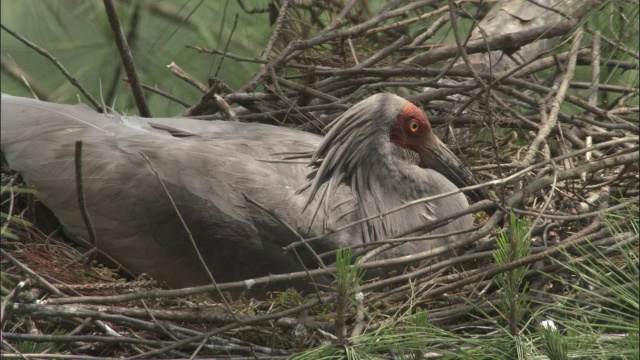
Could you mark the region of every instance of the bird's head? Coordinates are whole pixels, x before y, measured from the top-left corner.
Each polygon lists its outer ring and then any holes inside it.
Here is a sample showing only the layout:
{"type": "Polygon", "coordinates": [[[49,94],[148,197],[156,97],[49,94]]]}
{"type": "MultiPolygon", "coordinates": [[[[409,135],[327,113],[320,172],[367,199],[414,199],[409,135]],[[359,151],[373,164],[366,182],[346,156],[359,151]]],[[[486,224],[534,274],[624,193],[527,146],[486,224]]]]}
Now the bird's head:
{"type": "MultiPolygon", "coordinates": [[[[433,133],[431,126],[425,113],[412,103],[395,95],[390,95],[394,98],[391,102],[399,102],[403,104],[395,117],[390,116],[386,119],[389,123],[385,126],[389,129],[389,139],[391,143],[399,147],[416,153],[419,158],[418,166],[422,168],[429,168],[437,171],[446,177],[457,186],[461,188],[477,184],[476,179],[472,174],[448,148],[445,144],[440,141],[433,133]]],[[[487,198],[486,193],[482,188],[468,192],[469,196],[477,202],[487,198]]]]}
{"type": "MultiPolygon", "coordinates": [[[[381,93],[372,96],[353,106],[338,118],[313,156],[310,163],[320,167],[315,175],[312,196],[319,187],[320,183],[327,181],[331,177],[338,176],[337,180],[347,179],[365,164],[372,165],[370,161],[373,153],[388,151],[394,155],[402,154],[403,158],[419,167],[432,169],[442,174],[458,187],[463,187],[478,184],[471,173],[443,143],[435,136],[425,113],[412,103],[396,95],[388,93],[381,93]],[[397,151],[398,147],[405,151],[397,151]]],[[[467,192],[471,198],[476,201],[487,198],[483,189],[467,192]]]]}
{"type": "MultiPolygon", "coordinates": [[[[420,155],[420,163],[424,162],[423,155],[429,155],[429,149],[435,147],[434,138],[430,124],[424,112],[410,102],[400,99],[404,104],[398,114],[389,116],[386,120],[391,122],[384,127],[390,128],[389,133],[389,140],[395,145],[406,149],[411,150],[420,155]]],[[[420,167],[425,167],[423,163],[420,167]]]]}

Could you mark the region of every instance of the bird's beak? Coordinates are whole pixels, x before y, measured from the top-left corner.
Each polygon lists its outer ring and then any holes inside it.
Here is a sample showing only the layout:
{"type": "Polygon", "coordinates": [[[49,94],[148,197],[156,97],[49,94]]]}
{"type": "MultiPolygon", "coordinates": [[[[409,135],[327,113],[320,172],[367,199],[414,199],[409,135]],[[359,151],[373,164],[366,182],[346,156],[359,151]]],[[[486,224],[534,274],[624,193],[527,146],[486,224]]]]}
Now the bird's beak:
{"type": "MultiPolygon", "coordinates": [[[[437,137],[432,135],[431,144],[433,144],[428,151],[424,152],[421,156],[421,161],[426,167],[437,171],[447,178],[459,188],[466,187],[479,184],[469,169],[463,165],[461,161],[449,150],[445,144],[440,141],[437,137]]],[[[472,190],[464,192],[474,201],[479,201],[490,198],[484,188],[472,190]]]]}

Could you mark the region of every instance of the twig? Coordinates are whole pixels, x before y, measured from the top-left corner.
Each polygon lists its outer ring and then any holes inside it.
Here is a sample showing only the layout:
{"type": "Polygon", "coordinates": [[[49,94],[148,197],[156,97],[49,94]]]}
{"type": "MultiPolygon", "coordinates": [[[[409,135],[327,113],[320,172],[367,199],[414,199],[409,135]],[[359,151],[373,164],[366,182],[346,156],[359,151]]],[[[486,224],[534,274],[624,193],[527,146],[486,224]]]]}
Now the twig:
{"type": "Polygon", "coordinates": [[[64,297],[67,296],[61,292],[55,287],[47,281],[42,277],[15,258],[3,249],[0,249],[0,251],[3,257],[7,258],[10,262],[16,266],[22,271],[26,273],[45,289],[52,294],[57,296],[64,297]]]}
{"type": "MultiPolygon", "coordinates": [[[[622,119],[600,108],[590,105],[585,101],[578,97],[570,95],[567,95],[563,98],[568,102],[574,104],[599,117],[613,121],[617,124],[610,124],[612,125],[616,125],[620,128],[627,130],[638,132],[638,127],[627,123],[622,119]]],[[[546,94],[551,92],[550,88],[512,77],[502,81],[504,85],[510,85],[521,86],[529,90],[546,94]]],[[[505,89],[504,86],[499,89],[505,89]]],[[[602,126],[604,125],[600,124],[598,125],[602,126]]]]}
{"type": "Polygon", "coordinates": [[[364,304],[364,300],[365,296],[363,292],[358,292],[355,296],[356,310],[355,321],[355,325],[351,333],[351,339],[361,335],[365,328],[364,320],[365,320],[364,304]]]}
{"type": "Polygon", "coordinates": [[[237,322],[212,330],[201,335],[191,337],[172,344],[160,349],[155,350],[139,355],[127,358],[126,360],[130,360],[147,357],[152,357],[194,342],[200,341],[205,338],[224,333],[237,327],[260,323],[280,318],[301,312],[302,311],[317,305],[331,300],[334,296],[326,296],[320,299],[317,298],[310,300],[303,304],[290,309],[261,316],[254,317],[249,319],[237,321],[237,322]]]}
{"type": "MultiPolygon", "coordinates": [[[[551,220],[572,221],[582,220],[600,216],[617,211],[624,209],[631,204],[638,201],[638,197],[634,197],[623,203],[619,204],[603,209],[591,212],[576,214],[578,215],[561,215],[547,214],[543,212],[540,213],[536,212],[519,209],[511,207],[506,207],[508,210],[518,214],[534,216],[539,214],[543,217],[551,220]]],[[[602,188],[602,185],[599,185],[598,188],[602,188]]]]}
{"type": "Polygon", "coordinates": [[[44,101],[51,99],[51,95],[48,91],[44,90],[40,84],[28,73],[25,71],[17,64],[13,60],[9,61],[6,56],[0,54],[0,63],[2,68],[6,71],[8,75],[21,82],[25,84],[25,85],[30,91],[34,93],[37,99],[44,101]]]}
{"type": "MultiPolygon", "coordinates": [[[[128,31],[126,37],[127,43],[135,43],[138,27],[140,23],[141,14],[142,2],[137,2],[133,4],[132,13],[129,19],[128,27],[128,31]]],[[[115,102],[116,92],[119,87],[121,75],[123,70],[123,66],[117,66],[115,73],[112,80],[110,89],[108,89],[105,103],[111,103],[115,102]]]]}
{"type": "Polygon", "coordinates": [[[421,14],[421,15],[405,20],[400,21],[392,24],[386,25],[366,31],[363,35],[366,36],[371,35],[376,33],[390,30],[405,26],[413,23],[423,21],[447,11],[449,7],[447,6],[443,6],[431,12],[421,14]]]}
{"type": "MultiPolygon", "coordinates": [[[[519,32],[498,35],[483,39],[469,41],[464,48],[468,54],[482,52],[487,50],[487,45],[493,50],[515,50],[534,41],[564,35],[574,29],[578,22],[574,20],[567,20],[559,23],[553,27],[543,26],[519,32]]],[[[429,52],[417,55],[402,62],[408,65],[421,66],[426,66],[455,56],[458,52],[458,44],[452,44],[433,49],[429,52]]]]}
{"type": "MultiPolygon", "coordinates": [[[[28,279],[19,282],[9,294],[5,296],[0,306],[0,329],[4,329],[4,327],[8,320],[15,304],[16,300],[24,288],[29,288],[31,284],[30,283],[30,279],[28,279]]],[[[4,256],[4,250],[3,253],[4,256]]]]}
{"type": "Polygon", "coordinates": [[[277,82],[286,87],[300,92],[326,101],[331,102],[340,102],[339,98],[326,94],[320,91],[314,89],[310,87],[299,84],[277,77],[277,82]]]}
{"type": "MultiPolygon", "coordinates": [[[[55,317],[72,319],[79,317],[98,320],[125,326],[135,329],[164,335],[166,329],[182,336],[191,336],[200,334],[200,332],[171,325],[164,325],[162,329],[157,323],[147,321],[134,318],[120,314],[110,314],[106,313],[101,309],[86,309],[81,307],[71,306],[45,305],[36,303],[30,304],[20,303],[16,305],[16,309],[19,313],[27,315],[34,318],[45,319],[55,317]]],[[[143,310],[137,309],[140,313],[138,317],[146,318],[150,316],[143,310]]],[[[122,310],[131,310],[129,307],[122,310]]],[[[73,335],[71,333],[66,335],[73,335]]]]}
{"type": "MultiPolygon", "coordinates": [[[[16,306],[18,310],[35,317],[43,318],[52,317],[71,317],[78,316],[92,318],[114,323],[124,323],[132,327],[147,331],[160,332],[164,331],[154,323],[137,319],[146,319],[151,316],[158,320],[196,324],[205,324],[217,326],[223,325],[234,321],[233,317],[224,312],[214,311],[203,312],[201,308],[192,308],[170,309],[160,308],[142,309],[137,307],[133,308],[126,305],[118,306],[104,306],[78,305],[68,306],[64,305],[30,304],[21,303],[16,306]]],[[[301,322],[295,318],[287,317],[278,319],[274,322],[278,327],[293,328],[301,322]]],[[[193,330],[166,324],[163,326],[169,331],[186,335],[195,335],[200,333],[193,330]]],[[[329,329],[333,326],[327,322],[312,321],[307,319],[304,323],[306,327],[314,328],[329,329]]],[[[248,315],[239,314],[242,319],[248,315]]]]}
{"type": "MultiPolygon", "coordinates": [[[[176,23],[182,26],[186,26],[192,29],[197,29],[196,25],[190,20],[190,15],[186,16],[182,14],[182,8],[178,9],[174,8],[170,3],[160,3],[152,1],[141,1],[142,5],[152,11],[156,15],[167,20],[172,23],[176,23]]],[[[133,0],[126,0],[127,3],[129,3],[133,0]]]]}
{"type": "Polygon", "coordinates": [[[226,56],[231,40],[236,28],[238,20],[238,14],[236,14],[232,28],[223,52],[223,54],[219,61],[218,66],[213,76],[214,78],[218,76],[220,70],[223,62],[226,56]]]}
{"type": "MultiPolygon", "coordinates": [[[[454,266],[472,261],[476,261],[492,257],[492,251],[471,253],[450,258],[427,266],[423,266],[414,271],[380,280],[370,284],[365,285],[359,290],[364,291],[368,291],[388,287],[400,283],[409,282],[416,279],[420,279],[421,277],[445,270],[454,266]]],[[[376,296],[376,298],[382,298],[386,296],[383,293],[382,295],[376,296]]]]}
{"type": "Polygon", "coordinates": [[[178,217],[191,243],[192,247],[196,253],[203,268],[206,272],[212,284],[217,291],[220,297],[230,314],[236,318],[235,312],[233,310],[220,289],[208,266],[204,260],[200,252],[196,242],[184,219],[181,214],[181,213],[167,188],[159,174],[154,167],[147,155],[140,151],[140,154],[150,166],[150,170],[155,174],[178,217]]]}
{"type": "Polygon", "coordinates": [[[141,302],[146,312],[146,313],[156,327],[160,328],[163,333],[170,337],[174,341],[178,340],[176,336],[167,329],[164,325],[157,321],[154,315],[151,311],[147,306],[146,302],[142,299],[141,302]]]}
{"type": "MultiPolygon", "coordinates": [[[[293,41],[286,46],[277,57],[270,61],[271,66],[277,68],[293,58],[301,54],[303,50],[314,46],[319,45],[331,40],[354,36],[374,27],[380,22],[390,18],[401,16],[405,16],[412,11],[430,5],[431,0],[422,0],[407,5],[399,9],[384,12],[360,24],[354,26],[348,29],[334,29],[331,25],[311,39],[300,41],[293,41]]],[[[241,91],[241,92],[248,88],[255,88],[266,72],[259,72],[250,81],[241,91]]]]}
{"type": "MultiPolygon", "coordinates": [[[[280,35],[280,32],[286,15],[287,9],[289,5],[290,0],[284,0],[281,4],[278,17],[274,26],[273,32],[261,56],[261,60],[267,60],[270,58],[272,49],[276,41],[280,35]]],[[[238,92],[252,92],[258,85],[267,71],[266,65],[261,65],[259,70],[257,74],[246,84],[238,92]]],[[[270,65],[275,67],[274,63],[270,65]]]]}
{"type": "Polygon", "coordinates": [[[84,355],[72,354],[62,354],[40,353],[17,353],[16,354],[4,353],[2,354],[3,358],[8,359],[60,359],[83,360],[102,360],[109,359],[102,356],[97,357],[84,355]]]}
{"type": "Polygon", "coordinates": [[[193,86],[197,89],[203,93],[207,93],[210,89],[197,80],[192,77],[188,74],[176,64],[172,62],[167,66],[172,74],[173,74],[182,80],[193,86]]]}
{"type": "MultiPolygon", "coordinates": [[[[579,244],[590,240],[589,233],[599,223],[594,223],[585,228],[577,234],[575,234],[557,246],[537,254],[531,255],[503,265],[493,265],[486,270],[464,278],[454,283],[437,288],[433,290],[427,291],[420,295],[420,299],[432,298],[460,288],[465,285],[476,283],[483,278],[489,278],[512,269],[531,264],[544,259],[551,255],[562,251],[579,244]]],[[[632,233],[627,236],[633,236],[632,233]]],[[[617,237],[623,238],[622,235],[617,237]]]]}
{"type": "Polygon", "coordinates": [[[415,37],[415,38],[405,49],[418,46],[434,36],[437,31],[449,20],[449,16],[442,16],[437,20],[423,33],[415,37]]]}
{"type": "MultiPolygon", "coordinates": [[[[200,53],[206,53],[223,56],[237,61],[261,64],[268,64],[270,61],[257,58],[253,58],[241,56],[230,52],[224,52],[220,50],[214,49],[210,49],[204,48],[197,45],[189,44],[185,47],[198,51],[200,53]]],[[[309,69],[314,68],[323,69],[329,71],[332,69],[330,67],[322,66],[313,66],[301,64],[287,64],[287,68],[302,69],[309,69]]]]}
{"type": "MultiPolygon", "coordinates": [[[[478,230],[480,226],[477,226],[472,228],[440,234],[431,234],[419,236],[399,236],[395,238],[381,240],[377,240],[374,242],[359,244],[343,248],[345,249],[361,249],[378,246],[385,244],[395,244],[399,245],[408,242],[431,240],[439,239],[451,236],[470,233],[478,230]]],[[[455,219],[467,214],[477,213],[479,211],[486,211],[488,207],[493,207],[493,201],[485,200],[481,207],[477,205],[480,203],[475,203],[469,209],[469,211],[462,212],[458,212],[442,219],[438,219],[437,223],[431,223],[425,227],[423,227],[411,232],[428,232],[445,225],[453,219],[455,219]]],[[[332,256],[339,250],[332,250],[320,254],[321,257],[332,256]]],[[[358,256],[358,253],[354,252],[354,256],[358,256]]]]}
{"type": "MultiPolygon", "coordinates": [[[[159,95],[175,102],[187,108],[191,106],[189,103],[173,95],[168,93],[161,90],[156,87],[148,86],[150,85],[140,84],[141,85],[143,89],[150,91],[159,95]]],[[[127,79],[121,79],[124,81],[129,82],[129,80],[127,79]]]]}
{"type": "MultiPolygon", "coordinates": [[[[601,34],[600,36],[602,40],[603,40],[614,49],[624,52],[638,60],[640,60],[640,53],[636,51],[634,51],[628,48],[620,41],[614,41],[606,37],[601,34]]],[[[594,33],[595,31],[591,29],[587,28],[587,32],[594,33]]]]}
{"type": "MultiPolygon", "coordinates": [[[[300,111],[298,107],[290,100],[287,97],[283,92],[279,84],[280,82],[278,78],[274,69],[267,64],[269,75],[271,78],[274,91],[286,105],[287,109],[289,109],[305,118],[307,124],[311,124],[317,128],[322,133],[322,129],[317,125],[319,122],[317,118],[311,114],[306,114],[300,111]]],[[[303,120],[302,123],[306,123],[303,120]]]]}
{"type": "Polygon", "coordinates": [[[359,63],[358,58],[357,56],[351,40],[351,38],[347,38],[347,42],[349,46],[349,48],[354,62],[357,66],[359,63]]]}
{"type": "MultiPolygon", "coordinates": [[[[475,81],[482,87],[483,91],[471,96],[464,105],[458,108],[454,114],[454,116],[460,115],[470,104],[473,101],[483,93],[485,93],[489,96],[491,96],[491,86],[486,83],[478,74],[475,70],[473,65],[466,51],[465,47],[469,42],[469,36],[463,43],[459,30],[457,19],[456,10],[457,5],[454,0],[449,0],[449,15],[454,35],[458,48],[459,54],[462,58],[468,70],[475,81]]],[[[488,51],[492,48],[487,43],[485,35],[481,40],[485,41],[485,45],[488,51]]],[[[489,67],[489,72],[491,73],[493,69],[490,62],[489,67]]],[[[501,103],[500,99],[496,97],[495,100],[501,103]]],[[[489,112],[487,116],[491,117],[491,112],[489,112]]],[[[497,150],[494,145],[495,152],[497,150]]]]}
{"type": "Polygon", "coordinates": [[[227,121],[239,122],[239,121],[236,114],[231,108],[229,104],[220,96],[216,94],[212,94],[212,100],[220,110],[227,121]]]}
{"type": "Polygon", "coordinates": [[[82,165],[82,153],[83,141],[76,141],[75,146],[75,159],[74,157],[75,165],[76,189],[79,209],[89,236],[89,241],[92,247],[97,249],[98,245],[96,233],[87,209],[83,182],[82,165]]]}
{"type": "MultiPolygon", "coordinates": [[[[255,205],[270,216],[274,218],[276,221],[282,225],[298,239],[299,241],[304,239],[296,230],[278,216],[272,211],[261,204],[246,194],[242,193],[246,200],[251,203],[255,205]]],[[[314,287],[315,291],[319,298],[321,298],[320,292],[313,277],[307,268],[296,250],[294,253],[300,264],[309,277],[311,283],[314,287]]],[[[312,255],[316,260],[321,268],[326,269],[326,266],[322,260],[317,254],[313,248],[312,249],[310,245],[305,247],[312,255]]]]}
{"type": "MultiPolygon", "coordinates": [[[[205,94],[197,104],[188,108],[188,109],[180,115],[185,116],[197,116],[208,110],[207,105],[212,102],[215,106],[215,111],[220,111],[225,120],[230,121],[239,122],[237,115],[231,108],[227,101],[215,92],[219,92],[219,88],[217,86],[213,86],[209,89],[207,89],[205,94]]],[[[175,74],[183,74],[181,76],[186,76],[185,80],[190,79],[197,82],[193,84],[199,86],[205,86],[192,79],[178,67],[174,63],[170,64],[175,66],[172,70],[175,74]],[[174,72],[175,68],[176,72],[174,72]]]]}
{"type": "MultiPolygon", "coordinates": [[[[589,87],[589,94],[588,103],[592,106],[597,106],[598,102],[598,90],[600,83],[600,59],[601,55],[600,48],[600,32],[596,31],[593,35],[592,44],[592,68],[591,79],[592,81],[589,87]]],[[[592,137],[587,135],[585,139],[585,146],[590,146],[592,143],[592,137]]],[[[591,152],[585,153],[585,162],[589,162],[592,156],[591,152]]],[[[582,181],[585,182],[587,174],[583,173],[581,176],[582,181]]],[[[593,114],[590,114],[589,118],[593,118],[593,114]]]]}
{"type": "Polygon", "coordinates": [[[570,82],[574,75],[576,63],[577,54],[584,32],[582,29],[578,29],[574,36],[566,69],[566,73],[562,76],[562,80],[559,85],[556,95],[551,105],[547,119],[542,125],[536,137],[531,143],[527,152],[522,161],[522,166],[525,167],[531,164],[538,149],[543,140],[545,140],[551,131],[551,128],[555,127],[556,125],[561,105],[563,101],[570,82]]]}
{"type": "MultiPolygon", "coordinates": [[[[387,46],[375,54],[361,62],[356,64],[352,69],[354,70],[367,68],[373,66],[387,57],[392,53],[397,50],[403,47],[407,43],[412,39],[406,35],[399,38],[391,44],[387,46]]],[[[335,85],[336,82],[346,79],[352,78],[348,76],[334,76],[321,81],[315,84],[315,87],[319,90],[329,91],[327,85],[335,85]]]]}
{"type": "Polygon", "coordinates": [[[543,205],[538,212],[536,212],[535,218],[532,222],[525,236],[525,238],[530,238],[535,226],[536,225],[551,202],[553,198],[553,194],[556,190],[557,180],[558,180],[557,175],[558,177],[557,167],[553,159],[550,159],[551,163],[551,167],[553,171],[553,179],[551,184],[551,188],[549,193],[546,197],[546,199],[543,205]]]}
{"type": "Polygon", "coordinates": [[[128,344],[149,345],[155,347],[165,346],[171,342],[166,341],[148,340],[135,337],[125,337],[86,335],[37,335],[2,332],[0,335],[5,339],[16,341],[43,342],[56,342],[60,343],[79,342],[95,342],[109,344],[128,344]]]}
{"type": "MultiPolygon", "coordinates": [[[[9,197],[9,205],[7,210],[7,214],[13,214],[14,212],[15,197],[14,190],[12,186],[15,181],[16,181],[16,176],[12,176],[10,181],[7,185],[8,190],[10,193],[8,197],[9,197]]],[[[4,221],[6,222],[2,225],[0,234],[5,234],[8,228],[11,223],[11,221],[4,221]]],[[[1,193],[4,193],[4,188],[3,188],[1,193]]]]}
{"type": "Polygon", "coordinates": [[[360,0],[350,0],[349,2],[332,21],[326,28],[325,30],[331,30],[339,26],[342,22],[344,18],[358,2],[360,0]]]}
{"type": "Polygon", "coordinates": [[[151,116],[147,101],[137,73],[134,60],[129,47],[124,33],[122,29],[116,7],[113,0],[103,0],[103,1],[107,15],[122,62],[124,68],[130,83],[134,99],[140,115],[147,118],[151,116]]]}
{"type": "Polygon", "coordinates": [[[69,73],[63,65],[45,49],[38,46],[28,40],[17,33],[8,28],[4,25],[0,23],[0,28],[1,28],[22,42],[27,46],[45,57],[53,63],[62,73],[69,81],[72,85],[76,87],[87,99],[98,112],[103,113],[104,109],[100,104],[80,83],[71,73],[69,73]]]}

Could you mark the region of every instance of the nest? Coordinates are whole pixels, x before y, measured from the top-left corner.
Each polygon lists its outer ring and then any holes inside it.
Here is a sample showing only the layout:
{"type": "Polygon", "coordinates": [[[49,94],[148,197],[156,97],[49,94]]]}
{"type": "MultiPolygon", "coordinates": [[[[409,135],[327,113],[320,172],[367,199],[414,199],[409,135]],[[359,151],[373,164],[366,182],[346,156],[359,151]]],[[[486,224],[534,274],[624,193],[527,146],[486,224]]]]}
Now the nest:
{"type": "MultiPolygon", "coordinates": [[[[239,284],[221,284],[180,290],[161,290],[150,278],[135,278],[98,264],[93,255],[70,244],[48,218],[15,173],[3,170],[3,279],[3,356],[36,356],[43,359],[54,353],[92,357],[144,356],[149,357],[286,358],[294,354],[347,356],[349,349],[380,358],[396,356],[400,347],[416,358],[449,354],[456,345],[430,344],[421,329],[437,329],[469,338],[488,338],[501,328],[516,338],[529,331],[525,319],[547,310],[550,304],[588,299],[617,303],[616,292],[601,288],[599,298],[583,289],[593,284],[577,270],[581,264],[609,264],[594,271],[621,276],[621,287],[633,286],[638,269],[628,269],[628,257],[638,259],[638,84],[600,84],[603,75],[638,71],[638,51],[591,29],[598,10],[590,3],[571,3],[555,12],[546,12],[534,23],[514,18],[514,3],[496,4],[489,14],[485,5],[476,8],[452,3],[413,2],[403,6],[394,2],[376,15],[352,3],[283,1],[279,6],[264,10],[273,12],[273,34],[261,58],[246,58],[221,49],[188,46],[200,52],[216,54],[228,60],[260,62],[260,71],[238,91],[214,78],[206,86],[172,62],[169,71],[204,94],[188,102],[128,76],[134,95],[150,91],[186,106],[183,116],[277,124],[319,133],[350,105],[378,91],[396,92],[424,109],[439,137],[459,155],[492,193],[492,199],[472,204],[477,227],[455,245],[459,255],[373,281],[360,282],[356,269],[324,292],[304,296],[294,291],[272,293],[260,300],[228,295],[239,284]],[[382,337],[390,326],[405,342],[380,348],[362,342],[368,335],[382,337]],[[455,34],[452,43],[429,43],[444,28],[455,34]],[[479,24],[471,33],[462,33],[462,24],[479,24]],[[422,345],[411,345],[411,334],[422,336],[422,345]],[[512,16],[496,24],[496,16],[512,16]]],[[[265,282],[283,281],[284,275],[258,279],[265,282]]],[[[89,102],[99,109],[103,106],[87,93],[89,102]]],[[[637,26],[626,34],[637,39],[637,26]]],[[[141,114],[147,111],[141,100],[137,102],[141,114]]]]}

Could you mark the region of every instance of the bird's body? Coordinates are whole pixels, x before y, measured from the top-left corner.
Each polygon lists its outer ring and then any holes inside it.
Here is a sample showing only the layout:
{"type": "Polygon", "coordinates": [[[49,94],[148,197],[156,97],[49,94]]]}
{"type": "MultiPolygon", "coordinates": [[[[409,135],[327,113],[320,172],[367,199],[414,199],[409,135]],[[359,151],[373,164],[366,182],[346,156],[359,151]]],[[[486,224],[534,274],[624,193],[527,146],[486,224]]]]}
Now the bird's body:
{"type": "MultiPolygon", "coordinates": [[[[146,273],[176,288],[210,282],[189,240],[185,228],[176,213],[177,208],[194,238],[205,262],[218,282],[246,279],[276,273],[299,271],[304,269],[294,254],[281,248],[299,239],[279,221],[289,225],[303,237],[317,236],[355,221],[402,205],[408,201],[453,190],[457,187],[436,170],[426,168],[433,160],[399,130],[380,121],[368,119],[372,116],[402,118],[403,114],[425,117],[416,107],[395,95],[379,94],[356,105],[344,115],[325,138],[300,131],[267,125],[181,119],[149,119],[99,114],[85,106],[60,105],[10,96],[2,94],[2,151],[9,165],[35,186],[40,200],[56,214],[66,233],[76,238],[89,239],[78,207],[74,166],[75,141],[83,140],[82,165],[87,208],[95,228],[98,248],[134,273],[146,273]],[[278,220],[247,199],[251,199],[273,212],[278,220]],[[366,132],[366,126],[381,126],[380,130],[366,132]],[[164,183],[176,206],[172,204],[159,179],[164,183]],[[151,167],[142,154],[148,157],[151,167]]],[[[318,253],[397,236],[468,207],[467,199],[461,193],[414,206],[326,236],[311,244],[318,253]]],[[[409,242],[381,254],[382,258],[416,253],[456,240],[456,235],[432,241],[409,242]]],[[[471,227],[471,218],[467,214],[431,233],[445,233],[471,227]]],[[[307,266],[316,266],[309,256],[307,266]]]]}

